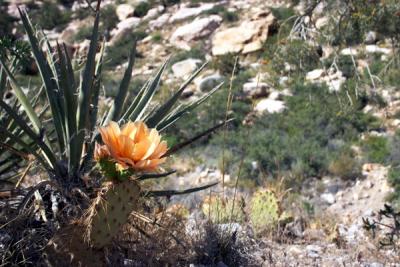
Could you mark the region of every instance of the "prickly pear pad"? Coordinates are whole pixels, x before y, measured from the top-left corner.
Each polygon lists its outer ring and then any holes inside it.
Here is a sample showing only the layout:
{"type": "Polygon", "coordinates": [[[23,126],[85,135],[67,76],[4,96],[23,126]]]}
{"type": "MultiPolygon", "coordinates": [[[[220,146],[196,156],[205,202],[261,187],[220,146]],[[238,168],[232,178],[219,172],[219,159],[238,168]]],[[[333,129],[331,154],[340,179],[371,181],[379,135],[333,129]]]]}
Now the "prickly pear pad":
{"type": "Polygon", "coordinates": [[[86,239],[93,247],[100,248],[109,244],[117,233],[123,224],[127,222],[128,218],[132,211],[137,209],[140,192],[140,186],[136,181],[128,180],[119,183],[111,182],[106,182],[89,210],[89,214],[86,221],[87,228],[86,235],[86,239]]]}

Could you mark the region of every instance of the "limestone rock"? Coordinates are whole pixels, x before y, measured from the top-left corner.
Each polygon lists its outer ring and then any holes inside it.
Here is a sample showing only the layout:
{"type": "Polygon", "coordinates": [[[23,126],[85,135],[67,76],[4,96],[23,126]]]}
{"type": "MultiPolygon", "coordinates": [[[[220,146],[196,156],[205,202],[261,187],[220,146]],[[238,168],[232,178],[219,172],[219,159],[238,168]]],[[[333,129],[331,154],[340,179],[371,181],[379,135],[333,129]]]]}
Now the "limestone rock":
{"type": "Polygon", "coordinates": [[[283,101],[269,99],[267,98],[259,101],[255,107],[255,111],[259,114],[261,114],[265,112],[272,113],[278,113],[283,112],[286,108],[286,107],[283,101]]]}
{"type": "Polygon", "coordinates": [[[268,36],[269,29],[275,22],[275,18],[272,13],[269,12],[267,16],[246,21],[243,21],[238,27],[234,27],[219,31],[215,35],[212,40],[212,54],[216,56],[231,53],[239,53],[246,54],[257,51],[261,49],[268,36]]]}
{"type": "Polygon", "coordinates": [[[211,9],[214,8],[215,4],[211,3],[205,3],[207,4],[203,4],[198,7],[188,7],[184,6],[180,8],[177,12],[172,15],[169,21],[172,23],[179,21],[181,21],[191,17],[196,16],[202,13],[203,12],[211,9]]]}
{"type": "Polygon", "coordinates": [[[213,75],[204,76],[199,79],[195,80],[195,83],[200,91],[207,92],[213,89],[214,88],[224,80],[224,79],[225,78],[218,74],[211,74],[213,75]]]}
{"type": "Polygon", "coordinates": [[[175,63],[176,64],[172,65],[172,69],[174,76],[178,78],[182,78],[186,79],[187,78],[198,68],[202,61],[198,59],[196,59],[191,58],[175,63]]]}
{"type": "Polygon", "coordinates": [[[134,11],[134,7],[128,4],[119,4],[116,9],[116,13],[118,17],[119,20],[122,21],[128,18],[129,17],[133,16],[134,11]]]}
{"type": "Polygon", "coordinates": [[[243,92],[248,96],[256,98],[260,97],[264,97],[268,95],[269,87],[269,85],[265,83],[261,82],[248,82],[243,85],[243,92]]]}
{"type": "Polygon", "coordinates": [[[187,42],[200,39],[209,35],[216,29],[217,29],[222,21],[221,17],[217,15],[211,15],[211,16],[199,19],[197,19],[190,23],[180,27],[172,34],[171,38],[171,42],[179,47],[183,47],[187,46],[187,42]]]}

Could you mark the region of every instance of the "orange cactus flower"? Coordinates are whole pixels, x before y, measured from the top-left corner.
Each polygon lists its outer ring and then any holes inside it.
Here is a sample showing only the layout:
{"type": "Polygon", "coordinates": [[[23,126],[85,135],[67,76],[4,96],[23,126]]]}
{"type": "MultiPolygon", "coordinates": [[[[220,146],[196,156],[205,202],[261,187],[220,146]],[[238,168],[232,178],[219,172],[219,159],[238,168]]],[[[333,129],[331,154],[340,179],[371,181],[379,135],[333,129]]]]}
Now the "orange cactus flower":
{"type": "Polygon", "coordinates": [[[145,123],[140,121],[127,123],[120,128],[116,122],[111,121],[108,126],[99,129],[104,145],[100,145],[96,144],[94,155],[95,161],[106,157],[110,157],[123,168],[131,168],[140,171],[149,171],[157,169],[159,165],[165,161],[165,158],[161,157],[167,152],[167,144],[165,141],[161,141],[161,137],[156,129],[148,129],[145,123]]]}

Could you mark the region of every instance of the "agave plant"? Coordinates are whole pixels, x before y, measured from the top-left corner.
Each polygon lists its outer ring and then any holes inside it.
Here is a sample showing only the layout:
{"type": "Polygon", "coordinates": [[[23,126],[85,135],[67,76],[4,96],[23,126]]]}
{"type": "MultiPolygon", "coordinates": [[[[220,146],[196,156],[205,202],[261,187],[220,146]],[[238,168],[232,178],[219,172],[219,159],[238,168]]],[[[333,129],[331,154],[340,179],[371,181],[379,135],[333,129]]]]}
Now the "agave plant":
{"type": "MultiPolygon", "coordinates": [[[[23,167],[26,162],[20,159],[30,160],[28,151],[0,132],[0,180],[3,184],[18,176],[17,171],[23,167]]],[[[9,37],[0,38],[0,58],[4,61],[10,62],[10,70],[12,73],[22,65],[28,57],[29,49],[26,43],[18,40],[13,42],[9,37]]],[[[26,135],[6,112],[0,109],[0,124],[10,132],[22,139],[26,139],[26,135]]],[[[7,77],[5,71],[0,69],[0,98],[9,103],[14,109],[18,110],[20,106],[13,95],[8,93],[6,89],[7,77]]],[[[41,96],[41,91],[31,87],[30,91],[32,91],[34,96],[31,100],[31,105],[39,109],[38,102],[40,94],[41,96]]],[[[43,115],[43,112],[39,112],[39,117],[43,115]]]]}
{"type": "MultiPolygon", "coordinates": [[[[150,110],[150,103],[157,89],[168,62],[167,59],[162,65],[137,93],[132,101],[127,99],[128,89],[135,60],[135,47],[134,45],[123,78],[120,83],[118,92],[109,109],[103,114],[98,114],[98,106],[101,84],[101,76],[105,44],[99,42],[99,13],[100,1],[98,1],[93,28],[85,65],[78,75],[73,67],[73,62],[65,46],[57,43],[56,47],[52,48],[44,33],[42,38],[46,51],[42,51],[39,36],[25,11],[19,9],[23,25],[26,31],[33,55],[39,70],[50,113],[50,123],[45,125],[34,103],[27,96],[21,88],[5,60],[0,57],[1,73],[5,73],[17,99],[15,106],[13,106],[0,99],[0,108],[25,137],[4,126],[0,126],[0,133],[8,140],[12,140],[11,148],[18,150],[22,149],[35,157],[49,174],[50,179],[56,182],[67,191],[73,187],[82,185],[82,176],[93,168],[93,155],[96,141],[101,140],[97,128],[107,125],[112,121],[120,124],[129,121],[143,121],[149,128],[153,128],[160,132],[164,131],[187,113],[191,111],[203,102],[222,86],[221,84],[197,100],[184,104],[177,104],[181,94],[206,65],[201,67],[185,82],[177,89],[167,101],[150,110]]],[[[164,156],[168,156],[197,139],[215,130],[225,123],[221,123],[201,133],[189,140],[170,149],[164,156]]],[[[173,172],[161,173],[147,173],[142,178],[155,178],[167,176],[173,172]]],[[[164,192],[153,192],[153,195],[180,193],[176,191],[166,191],[164,192]]],[[[191,192],[192,190],[182,192],[191,192]]]]}

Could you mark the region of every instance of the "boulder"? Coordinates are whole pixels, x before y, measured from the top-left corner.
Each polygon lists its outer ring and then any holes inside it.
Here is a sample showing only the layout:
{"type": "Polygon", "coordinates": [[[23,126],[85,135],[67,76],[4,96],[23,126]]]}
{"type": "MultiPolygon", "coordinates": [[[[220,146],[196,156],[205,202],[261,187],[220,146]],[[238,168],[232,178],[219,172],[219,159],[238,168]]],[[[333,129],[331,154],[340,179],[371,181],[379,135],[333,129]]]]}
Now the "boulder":
{"type": "Polygon", "coordinates": [[[190,58],[176,63],[172,65],[172,70],[175,77],[180,78],[186,79],[187,78],[197,69],[202,62],[201,60],[197,59],[190,58]]]}
{"type": "Polygon", "coordinates": [[[134,7],[128,4],[119,4],[116,9],[116,13],[118,17],[119,20],[122,21],[128,18],[129,17],[133,16],[134,12],[134,7]]]}
{"type": "Polygon", "coordinates": [[[239,53],[246,54],[257,51],[261,49],[268,36],[269,29],[274,25],[276,20],[272,13],[269,12],[266,17],[264,12],[260,18],[260,16],[255,19],[244,21],[238,26],[219,31],[215,35],[212,40],[212,54],[215,56],[222,55],[230,53],[239,53]]]}
{"type": "Polygon", "coordinates": [[[92,26],[93,24],[93,19],[91,18],[86,18],[88,19],[80,20],[75,20],[71,21],[67,27],[62,31],[59,37],[60,41],[68,46],[73,46],[76,42],[76,37],[79,31],[83,28],[87,28],[92,26]]]}
{"type": "Polygon", "coordinates": [[[376,44],[379,40],[378,35],[378,33],[374,31],[369,31],[366,35],[364,41],[365,44],[370,45],[376,44]]]}
{"type": "Polygon", "coordinates": [[[198,90],[202,91],[203,92],[207,92],[211,90],[221,83],[224,79],[224,77],[218,74],[214,74],[206,76],[200,78],[200,79],[195,80],[195,84],[197,85],[198,90]]]}
{"type": "Polygon", "coordinates": [[[316,80],[320,78],[324,75],[325,71],[326,70],[320,69],[316,69],[312,71],[311,71],[306,74],[306,80],[311,81],[316,80]]]}
{"type": "Polygon", "coordinates": [[[152,30],[161,28],[167,23],[171,16],[170,14],[166,13],[164,13],[156,19],[149,22],[149,26],[152,30]]]}
{"type": "Polygon", "coordinates": [[[248,82],[243,85],[243,92],[248,96],[256,98],[263,97],[267,96],[270,88],[268,84],[260,82],[248,82]]]}
{"type": "Polygon", "coordinates": [[[219,15],[211,15],[211,16],[199,19],[197,19],[190,23],[182,26],[177,29],[171,36],[171,42],[175,44],[175,45],[179,47],[186,47],[188,42],[200,39],[209,35],[216,29],[220,26],[222,19],[219,15]]]}
{"type": "Polygon", "coordinates": [[[215,4],[213,3],[205,3],[207,4],[203,4],[197,7],[189,7],[183,6],[176,12],[172,15],[169,21],[169,22],[173,23],[175,22],[184,20],[191,17],[196,16],[202,13],[215,7],[215,4]]]}
{"type": "Polygon", "coordinates": [[[157,6],[153,8],[148,11],[145,17],[143,17],[143,20],[150,20],[155,18],[161,14],[165,9],[162,5],[158,5],[160,6],[157,6]]]}
{"type": "Polygon", "coordinates": [[[314,83],[326,83],[328,87],[330,92],[339,91],[341,87],[341,86],[346,80],[346,79],[341,71],[337,71],[334,69],[330,69],[326,71],[322,69],[318,69],[311,71],[306,74],[306,80],[311,82],[314,83]]]}
{"type": "Polygon", "coordinates": [[[391,54],[392,50],[388,48],[382,47],[380,47],[376,45],[366,45],[365,49],[367,53],[381,53],[387,55],[391,54]]]}
{"type": "Polygon", "coordinates": [[[140,23],[141,19],[136,17],[130,17],[118,23],[116,28],[111,31],[111,34],[110,45],[112,45],[116,43],[120,40],[128,33],[134,31],[134,30],[140,23]]]}
{"type": "Polygon", "coordinates": [[[261,114],[265,112],[272,113],[278,113],[283,112],[286,108],[286,107],[283,101],[269,99],[267,98],[259,101],[256,105],[254,109],[258,114],[261,114]]]}

